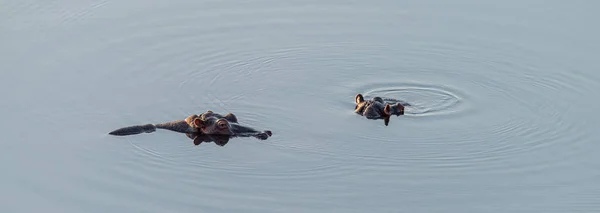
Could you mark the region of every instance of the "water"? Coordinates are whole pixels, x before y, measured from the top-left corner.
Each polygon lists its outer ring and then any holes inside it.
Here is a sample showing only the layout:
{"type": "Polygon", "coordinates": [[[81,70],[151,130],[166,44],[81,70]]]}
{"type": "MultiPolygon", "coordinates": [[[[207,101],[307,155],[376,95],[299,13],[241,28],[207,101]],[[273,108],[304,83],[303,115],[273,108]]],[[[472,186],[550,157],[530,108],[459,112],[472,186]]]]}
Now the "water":
{"type": "Polygon", "coordinates": [[[0,72],[2,135],[0,158],[0,212],[442,212],[598,212],[600,208],[600,177],[598,97],[600,76],[598,63],[600,30],[594,27],[599,3],[588,1],[508,1],[486,2],[466,0],[447,2],[397,1],[186,1],[48,1],[30,0],[0,2],[0,72]],[[196,146],[184,135],[166,131],[123,137],[107,136],[108,131],[129,125],[169,121],[209,110],[235,113],[242,124],[274,132],[266,142],[251,138],[235,138],[223,147],[209,143],[196,146]],[[355,93],[402,99],[412,104],[405,116],[393,117],[386,128],[381,120],[368,120],[352,112],[355,93]]]}

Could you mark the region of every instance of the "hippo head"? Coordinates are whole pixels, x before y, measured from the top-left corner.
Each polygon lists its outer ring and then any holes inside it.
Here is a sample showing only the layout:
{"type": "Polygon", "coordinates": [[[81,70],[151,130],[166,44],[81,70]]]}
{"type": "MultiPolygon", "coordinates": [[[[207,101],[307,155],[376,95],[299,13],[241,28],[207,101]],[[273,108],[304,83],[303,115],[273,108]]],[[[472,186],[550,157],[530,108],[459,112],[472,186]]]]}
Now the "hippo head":
{"type": "Polygon", "coordinates": [[[399,116],[404,114],[404,106],[399,103],[391,104],[387,103],[380,97],[374,97],[369,100],[365,100],[363,96],[360,93],[355,96],[355,112],[370,119],[383,119],[386,126],[388,125],[390,116],[395,115],[399,116]]]}
{"type": "Polygon", "coordinates": [[[232,123],[238,123],[237,118],[234,114],[230,113],[223,115],[216,113],[210,110],[207,110],[207,111],[199,115],[199,118],[203,120],[204,120],[211,117],[222,118],[224,118],[228,121],[232,123]]]}
{"type": "Polygon", "coordinates": [[[230,123],[226,118],[214,116],[201,116],[203,117],[198,117],[194,119],[193,123],[195,127],[199,129],[201,133],[205,134],[218,135],[232,135],[234,134],[230,123]]]}

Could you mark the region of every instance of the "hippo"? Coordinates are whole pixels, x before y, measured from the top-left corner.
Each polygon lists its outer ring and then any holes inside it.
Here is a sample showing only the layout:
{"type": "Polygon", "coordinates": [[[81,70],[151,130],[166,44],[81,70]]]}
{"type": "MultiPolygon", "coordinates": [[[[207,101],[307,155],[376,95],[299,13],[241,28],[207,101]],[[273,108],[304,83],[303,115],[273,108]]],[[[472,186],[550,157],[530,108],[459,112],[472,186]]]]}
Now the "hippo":
{"type": "Polygon", "coordinates": [[[165,129],[181,133],[190,134],[220,135],[235,136],[254,136],[260,139],[265,139],[272,135],[271,130],[260,131],[239,124],[237,118],[234,114],[230,113],[223,115],[208,110],[200,115],[193,114],[182,120],[178,120],[156,124],[149,124],[137,125],[125,127],[109,132],[110,135],[122,136],[154,132],[158,129],[165,129]]]}
{"type": "Polygon", "coordinates": [[[356,104],[354,112],[369,119],[384,119],[384,123],[387,127],[391,115],[395,115],[397,116],[404,115],[405,106],[410,106],[410,104],[403,102],[399,100],[387,98],[386,99],[376,96],[369,100],[365,100],[362,94],[358,93],[355,97],[355,102],[356,104]]]}

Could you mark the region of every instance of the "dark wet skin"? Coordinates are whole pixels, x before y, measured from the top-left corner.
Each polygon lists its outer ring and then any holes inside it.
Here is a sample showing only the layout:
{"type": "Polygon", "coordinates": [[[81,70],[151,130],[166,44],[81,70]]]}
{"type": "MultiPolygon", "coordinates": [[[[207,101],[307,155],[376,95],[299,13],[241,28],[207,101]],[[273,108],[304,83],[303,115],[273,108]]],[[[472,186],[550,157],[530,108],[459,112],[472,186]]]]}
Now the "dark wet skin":
{"type": "Polygon", "coordinates": [[[179,120],[157,124],[151,124],[137,125],[120,128],[109,133],[108,134],[122,136],[153,132],[157,129],[165,129],[177,132],[188,134],[222,135],[229,136],[241,136],[239,137],[251,136],[265,140],[273,134],[270,130],[260,131],[254,129],[250,127],[244,126],[239,124],[236,116],[231,113],[222,115],[209,110],[199,115],[191,115],[183,120],[179,120]]]}
{"type": "Polygon", "coordinates": [[[388,125],[391,114],[397,116],[404,115],[405,106],[410,106],[410,105],[401,101],[393,99],[384,99],[380,97],[374,97],[366,101],[360,93],[355,96],[355,113],[368,118],[369,119],[383,119],[386,126],[388,125]]]}
{"type": "Polygon", "coordinates": [[[249,127],[243,126],[237,123],[237,119],[233,114],[229,113],[224,116],[214,113],[211,111],[207,111],[199,116],[193,120],[193,126],[199,129],[201,133],[208,135],[217,135],[240,136],[255,136],[260,139],[265,139],[272,135],[272,133],[269,129],[261,132],[249,127]]]}
{"type": "Polygon", "coordinates": [[[224,146],[228,143],[231,138],[242,137],[254,137],[261,140],[265,140],[270,136],[269,134],[265,132],[265,134],[241,134],[232,136],[230,135],[205,134],[197,133],[187,133],[186,136],[191,139],[192,139],[193,143],[197,146],[203,143],[209,143],[213,142],[217,145],[220,146],[224,146]]]}

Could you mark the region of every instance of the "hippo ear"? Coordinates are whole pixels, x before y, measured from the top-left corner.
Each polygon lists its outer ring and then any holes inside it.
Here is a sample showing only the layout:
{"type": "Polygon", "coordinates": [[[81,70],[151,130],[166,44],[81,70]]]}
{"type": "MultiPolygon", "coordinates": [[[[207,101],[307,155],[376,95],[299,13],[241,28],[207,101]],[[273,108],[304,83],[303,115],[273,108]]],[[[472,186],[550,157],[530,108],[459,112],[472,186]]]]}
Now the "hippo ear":
{"type": "Polygon", "coordinates": [[[193,123],[196,129],[197,128],[203,128],[205,127],[204,123],[201,119],[197,118],[196,117],[193,121],[193,123]]]}
{"type": "Polygon", "coordinates": [[[198,117],[198,115],[193,114],[189,116],[184,119],[186,123],[190,125],[194,125],[193,122],[194,119],[198,117]]]}
{"type": "Polygon", "coordinates": [[[404,106],[402,104],[398,103],[397,105],[398,113],[396,114],[400,115],[404,115],[404,106]]]}
{"type": "Polygon", "coordinates": [[[364,100],[363,96],[359,93],[355,96],[355,103],[357,104],[363,102],[364,102],[364,100]]]}
{"type": "Polygon", "coordinates": [[[388,104],[386,104],[384,108],[384,112],[386,116],[390,116],[391,114],[391,106],[388,104]]]}

